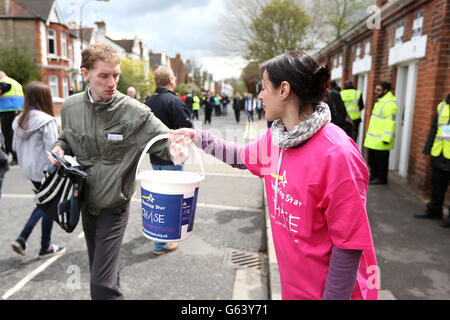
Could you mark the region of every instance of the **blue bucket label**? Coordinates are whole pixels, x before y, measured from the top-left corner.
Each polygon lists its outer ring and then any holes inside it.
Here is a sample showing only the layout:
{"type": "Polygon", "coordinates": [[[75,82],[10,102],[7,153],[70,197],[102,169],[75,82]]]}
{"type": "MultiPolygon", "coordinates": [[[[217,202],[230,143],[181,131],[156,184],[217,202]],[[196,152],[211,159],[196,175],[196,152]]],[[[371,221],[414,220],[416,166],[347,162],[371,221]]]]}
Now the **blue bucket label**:
{"type": "Polygon", "coordinates": [[[155,193],[141,188],[141,196],[143,224],[143,232],[152,238],[164,240],[175,240],[181,238],[182,225],[188,225],[188,233],[192,230],[198,193],[198,187],[195,191],[194,197],[184,198],[182,194],[176,195],[171,195],[155,193]]]}

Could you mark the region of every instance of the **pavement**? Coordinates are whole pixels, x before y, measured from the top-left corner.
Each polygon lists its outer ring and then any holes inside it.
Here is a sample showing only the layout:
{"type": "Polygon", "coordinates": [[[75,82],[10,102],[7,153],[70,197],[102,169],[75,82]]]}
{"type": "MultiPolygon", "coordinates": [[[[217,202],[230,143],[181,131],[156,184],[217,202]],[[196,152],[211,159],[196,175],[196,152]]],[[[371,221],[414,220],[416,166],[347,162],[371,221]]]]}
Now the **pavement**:
{"type": "MultiPolygon", "coordinates": [[[[180,248],[169,254],[157,256],[152,253],[153,243],[142,235],[142,225],[138,195],[132,201],[129,221],[121,251],[120,265],[122,290],[126,299],[149,300],[281,300],[278,266],[276,262],[267,211],[263,182],[246,171],[235,169],[201,152],[206,178],[200,185],[198,204],[192,238],[180,242],[180,248]]],[[[425,202],[407,182],[392,172],[387,186],[369,186],[367,208],[381,275],[380,300],[450,299],[450,230],[439,227],[438,221],[413,219],[413,214],[425,208],[425,202]]],[[[10,243],[15,239],[28,218],[34,205],[30,183],[24,179],[17,166],[6,174],[0,205],[0,292],[2,299],[17,300],[56,300],[89,300],[89,271],[86,247],[80,224],[72,234],[65,233],[55,224],[52,235],[52,241],[67,248],[63,255],[42,261],[37,259],[40,239],[40,225],[36,226],[28,242],[27,256],[21,257],[11,250],[10,243]]],[[[243,113],[237,125],[231,112],[226,116],[212,116],[212,125],[204,125],[199,121],[195,121],[195,127],[209,130],[215,135],[242,145],[255,139],[266,130],[266,122],[262,119],[249,125],[243,113]]],[[[201,172],[200,162],[192,155],[186,166],[186,171],[201,172]]],[[[146,162],[143,169],[150,169],[150,163],[146,162]]]]}

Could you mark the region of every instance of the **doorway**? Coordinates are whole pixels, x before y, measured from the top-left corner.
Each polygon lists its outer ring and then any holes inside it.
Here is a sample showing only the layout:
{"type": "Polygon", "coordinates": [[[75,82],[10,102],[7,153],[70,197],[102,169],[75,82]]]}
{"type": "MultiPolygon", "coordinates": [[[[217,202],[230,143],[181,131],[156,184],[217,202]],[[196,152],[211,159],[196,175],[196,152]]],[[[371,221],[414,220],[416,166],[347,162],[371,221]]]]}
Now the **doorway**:
{"type": "Polygon", "coordinates": [[[415,104],[416,88],[418,65],[416,61],[407,65],[398,66],[397,74],[395,95],[397,99],[397,104],[398,108],[394,149],[391,151],[389,165],[389,170],[395,171],[398,170],[399,175],[406,178],[408,174],[409,158],[412,126],[415,104]]]}

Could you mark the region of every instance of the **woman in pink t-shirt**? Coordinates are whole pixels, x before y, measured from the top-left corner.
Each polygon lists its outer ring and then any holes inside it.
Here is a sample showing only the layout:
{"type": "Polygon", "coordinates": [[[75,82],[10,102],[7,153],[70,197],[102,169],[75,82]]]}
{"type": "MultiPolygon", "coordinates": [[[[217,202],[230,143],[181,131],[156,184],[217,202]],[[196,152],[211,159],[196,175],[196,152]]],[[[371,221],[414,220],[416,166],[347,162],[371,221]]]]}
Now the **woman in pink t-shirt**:
{"type": "Polygon", "coordinates": [[[266,120],[273,121],[272,127],[261,137],[249,145],[241,147],[214,137],[207,131],[188,129],[173,130],[171,139],[181,144],[193,142],[211,154],[237,168],[247,169],[265,181],[274,244],[279,267],[283,299],[378,299],[379,277],[374,247],[366,210],[366,195],[369,175],[366,165],[355,143],[338,127],[330,123],[330,110],[323,101],[330,77],[328,66],[319,66],[313,58],[301,51],[292,51],[273,58],[259,66],[262,73],[262,89],[258,98],[264,102],[266,120]]]}

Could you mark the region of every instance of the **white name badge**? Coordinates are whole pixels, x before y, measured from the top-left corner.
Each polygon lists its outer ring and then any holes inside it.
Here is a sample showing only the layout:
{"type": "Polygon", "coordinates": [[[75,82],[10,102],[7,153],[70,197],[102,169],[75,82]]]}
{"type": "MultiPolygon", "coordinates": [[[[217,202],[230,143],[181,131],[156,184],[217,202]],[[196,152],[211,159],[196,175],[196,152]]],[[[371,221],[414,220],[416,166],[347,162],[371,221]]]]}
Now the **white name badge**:
{"type": "Polygon", "coordinates": [[[123,139],[123,135],[119,134],[108,134],[108,138],[107,136],[108,141],[122,141],[123,139]]]}
{"type": "Polygon", "coordinates": [[[442,126],[442,133],[443,137],[450,137],[450,125],[446,125],[442,126]]]}

